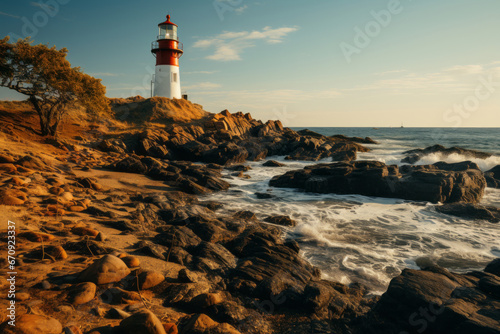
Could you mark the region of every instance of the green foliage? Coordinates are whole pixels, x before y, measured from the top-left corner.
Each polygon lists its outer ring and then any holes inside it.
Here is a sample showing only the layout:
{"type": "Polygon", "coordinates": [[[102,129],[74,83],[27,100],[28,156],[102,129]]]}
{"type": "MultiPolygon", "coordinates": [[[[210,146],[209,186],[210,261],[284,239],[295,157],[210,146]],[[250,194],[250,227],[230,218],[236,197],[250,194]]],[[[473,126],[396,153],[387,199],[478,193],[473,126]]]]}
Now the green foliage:
{"type": "Polygon", "coordinates": [[[72,67],[66,58],[68,50],[64,48],[57,51],[55,46],[50,48],[44,44],[33,45],[29,38],[19,40],[15,43],[9,43],[9,37],[0,40],[0,86],[7,87],[28,96],[30,101],[39,115],[42,135],[55,135],[60,122],[70,109],[78,104],[86,108],[88,112],[101,114],[110,112],[109,103],[105,95],[106,91],[100,80],[83,73],[79,67],[72,67]]]}

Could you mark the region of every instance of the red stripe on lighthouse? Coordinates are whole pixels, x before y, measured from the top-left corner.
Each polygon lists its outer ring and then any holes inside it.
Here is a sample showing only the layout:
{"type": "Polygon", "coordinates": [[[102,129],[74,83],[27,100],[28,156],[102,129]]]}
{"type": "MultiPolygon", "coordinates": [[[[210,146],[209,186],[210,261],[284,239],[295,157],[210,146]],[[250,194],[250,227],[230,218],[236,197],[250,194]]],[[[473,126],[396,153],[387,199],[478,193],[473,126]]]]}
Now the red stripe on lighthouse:
{"type": "Polygon", "coordinates": [[[153,50],[156,56],[156,65],[166,65],[179,66],[179,58],[182,56],[183,52],[179,46],[179,42],[172,40],[159,40],[157,48],[153,50]]]}

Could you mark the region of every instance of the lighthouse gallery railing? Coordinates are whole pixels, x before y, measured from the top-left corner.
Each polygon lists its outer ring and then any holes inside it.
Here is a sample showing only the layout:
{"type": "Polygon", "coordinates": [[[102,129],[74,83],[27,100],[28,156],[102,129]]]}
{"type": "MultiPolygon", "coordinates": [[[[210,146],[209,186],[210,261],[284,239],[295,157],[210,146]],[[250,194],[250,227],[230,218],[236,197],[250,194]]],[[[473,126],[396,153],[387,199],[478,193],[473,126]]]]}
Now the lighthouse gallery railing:
{"type": "MultiPolygon", "coordinates": [[[[159,49],[159,45],[158,41],[155,41],[151,43],[151,49],[154,50],[159,49]]],[[[180,50],[184,51],[183,50],[183,43],[179,42],[178,41],[178,45],[177,49],[180,50]]]]}

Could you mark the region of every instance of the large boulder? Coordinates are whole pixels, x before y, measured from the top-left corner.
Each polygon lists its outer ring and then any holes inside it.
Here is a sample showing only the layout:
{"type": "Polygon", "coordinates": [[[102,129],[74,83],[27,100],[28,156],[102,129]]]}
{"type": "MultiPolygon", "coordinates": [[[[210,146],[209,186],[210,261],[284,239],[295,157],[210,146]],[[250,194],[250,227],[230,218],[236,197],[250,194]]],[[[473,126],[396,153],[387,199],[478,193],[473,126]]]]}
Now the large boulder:
{"type": "Polygon", "coordinates": [[[41,315],[31,314],[25,314],[18,316],[15,320],[15,326],[9,325],[7,321],[0,325],[0,332],[4,334],[59,334],[62,332],[63,328],[60,322],[56,319],[49,317],[41,315]]]}
{"type": "Polygon", "coordinates": [[[484,272],[475,272],[468,274],[453,274],[440,267],[431,266],[422,270],[414,270],[406,269],[397,277],[392,280],[386,293],[384,293],[370,314],[362,322],[358,332],[373,332],[370,328],[377,328],[377,332],[390,333],[455,333],[459,334],[474,333],[500,333],[500,297],[497,293],[500,287],[500,277],[484,272]]]}
{"type": "Polygon", "coordinates": [[[130,274],[130,270],[124,262],[119,258],[115,256],[109,254],[104,256],[100,259],[96,261],[86,269],[80,273],[78,277],[78,281],[83,282],[90,282],[94,283],[98,285],[111,283],[118,282],[128,275],[130,274]]]}
{"type": "Polygon", "coordinates": [[[164,327],[160,320],[159,320],[155,314],[148,310],[142,310],[121,321],[119,328],[118,326],[119,333],[124,334],[166,334],[164,327]]]}
{"type": "Polygon", "coordinates": [[[275,187],[303,189],[308,192],[346,194],[356,194],[368,196],[395,198],[423,201],[448,203],[461,202],[477,203],[483,197],[486,184],[483,174],[478,169],[469,169],[462,171],[454,171],[448,166],[448,170],[441,170],[434,166],[411,166],[400,169],[396,166],[388,166],[381,162],[371,161],[357,161],[349,163],[320,164],[306,167],[301,170],[290,171],[283,175],[276,176],[270,181],[270,185],[275,187]]]}

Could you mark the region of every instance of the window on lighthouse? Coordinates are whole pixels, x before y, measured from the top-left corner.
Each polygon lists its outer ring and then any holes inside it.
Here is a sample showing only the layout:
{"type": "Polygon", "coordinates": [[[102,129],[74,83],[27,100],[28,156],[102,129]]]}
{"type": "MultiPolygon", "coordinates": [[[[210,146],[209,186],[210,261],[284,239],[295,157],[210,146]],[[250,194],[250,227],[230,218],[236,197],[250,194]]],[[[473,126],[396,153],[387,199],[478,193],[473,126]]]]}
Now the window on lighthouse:
{"type": "Polygon", "coordinates": [[[159,37],[162,39],[170,39],[177,40],[177,26],[171,25],[160,25],[159,28],[159,37]]]}

